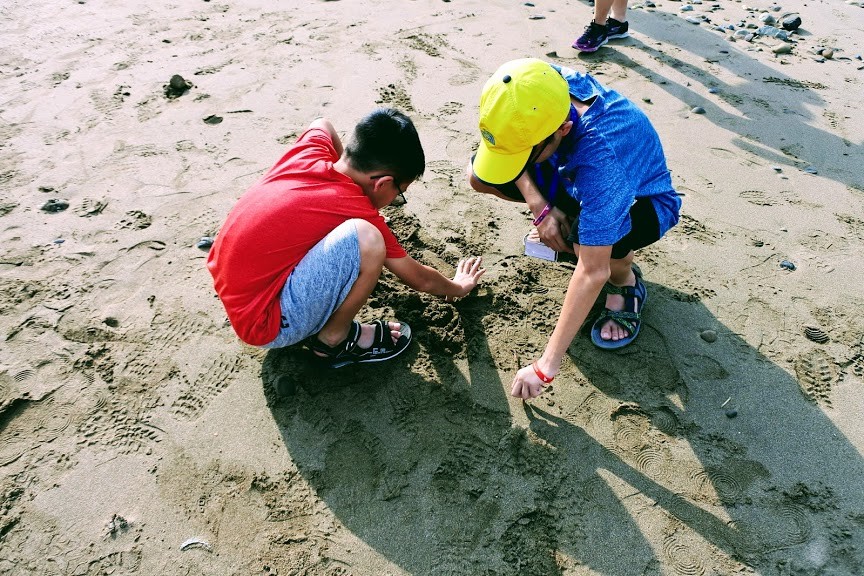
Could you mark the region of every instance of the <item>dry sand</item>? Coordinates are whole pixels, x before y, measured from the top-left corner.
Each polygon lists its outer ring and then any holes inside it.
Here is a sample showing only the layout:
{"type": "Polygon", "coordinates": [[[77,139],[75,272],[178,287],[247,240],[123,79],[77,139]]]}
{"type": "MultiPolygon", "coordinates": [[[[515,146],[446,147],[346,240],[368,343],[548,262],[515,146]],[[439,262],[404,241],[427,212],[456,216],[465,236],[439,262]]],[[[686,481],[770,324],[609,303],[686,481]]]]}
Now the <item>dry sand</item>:
{"type": "Polygon", "coordinates": [[[768,0],[694,4],[657,0],[656,8],[631,4],[632,37],[582,57],[568,46],[592,16],[584,2],[476,0],[131,3],[114,0],[3,0],[0,17],[0,574],[126,575],[320,574],[841,575],[864,573],[864,400],[864,296],[863,70],[864,10],[853,2],[780,0],[782,12],[799,11],[804,21],[791,55],[773,55],[774,40],[733,41],[707,23],[691,24],[682,17],[705,15],[715,24],[757,22],[768,0]],[[259,351],[239,344],[215,295],[197,241],[215,234],[232,204],[315,116],[326,115],[343,133],[377,104],[397,106],[414,117],[427,152],[427,176],[411,188],[406,207],[385,209],[412,256],[445,268],[465,254],[483,254],[489,270],[477,294],[453,305],[408,291],[386,275],[364,315],[394,315],[411,323],[417,338],[410,351],[393,362],[334,373],[316,373],[296,351],[259,351]],[[573,266],[522,257],[520,239],[530,224],[520,207],[469,193],[461,172],[477,140],[476,105],[484,80],[505,60],[532,55],[592,73],[642,106],[661,133],[676,186],[685,195],[682,222],[663,241],[638,255],[651,296],[639,342],[618,354],[598,352],[581,334],[550,391],[527,405],[506,395],[515,369],[540,354],[555,319],[573,266]],[[179,98],[167,99],[162,89],[178,73],[194,85],[179,98]],[[820,62],[816,47],[833,47],[833,57],[820,62]]]}

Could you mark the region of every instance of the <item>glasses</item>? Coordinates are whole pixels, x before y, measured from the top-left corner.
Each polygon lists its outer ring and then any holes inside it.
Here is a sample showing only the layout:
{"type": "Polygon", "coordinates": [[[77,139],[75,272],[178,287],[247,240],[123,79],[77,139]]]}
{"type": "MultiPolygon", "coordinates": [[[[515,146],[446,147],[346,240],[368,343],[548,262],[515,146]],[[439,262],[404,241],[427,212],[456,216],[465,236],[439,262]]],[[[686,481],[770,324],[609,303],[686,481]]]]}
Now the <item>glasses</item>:
{"type": "Polygon", "coordinates": [[[392,179],[391,181],[393,186],[397,189],[398,193],[399,202],[396,202],[394,197],[394,201],[389,204],[395,206],[401,206],[407,203],[407,200],[404,195],[404,191],[398,186],[395,175],[389,174],[380,174],[382,175],[371,176],[370,179],[373,181],[389,175],[392,179]]]}

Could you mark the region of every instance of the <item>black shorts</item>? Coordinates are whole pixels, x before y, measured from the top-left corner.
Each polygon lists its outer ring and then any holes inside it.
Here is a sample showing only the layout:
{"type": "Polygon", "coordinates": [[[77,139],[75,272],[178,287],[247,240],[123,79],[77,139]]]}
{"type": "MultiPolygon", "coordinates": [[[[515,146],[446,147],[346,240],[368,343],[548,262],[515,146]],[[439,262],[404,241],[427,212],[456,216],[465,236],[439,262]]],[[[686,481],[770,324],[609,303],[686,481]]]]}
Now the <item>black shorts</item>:
{"type": "MultiPolygon", "coordinates": [[[[649,197],[639,197],[631,207],[629,213],[631,221],[631,231],[625,236],[613,245],[611,258],[620,259],[626,257],[630,251],[639,249],[654,243],[661,237],[658,217],[653,203],[649,197]]],[[[567,239],[571,243],[579,245],[578,230],[578,222],[581,208],[578,202],[562,189],[554,193],[554,206],[559,209],[572,219],[571,232],[567,239]]],[[[525,201],[514,181],[492,187],[512,200],[525,201]]],[[[547,183],[551,180],[550,175],[553,168],[549,163],[543,163],[540,167],[547,183]]],[[[550,190],[537,186],[545,199],[549,202],[550,190]]]]}

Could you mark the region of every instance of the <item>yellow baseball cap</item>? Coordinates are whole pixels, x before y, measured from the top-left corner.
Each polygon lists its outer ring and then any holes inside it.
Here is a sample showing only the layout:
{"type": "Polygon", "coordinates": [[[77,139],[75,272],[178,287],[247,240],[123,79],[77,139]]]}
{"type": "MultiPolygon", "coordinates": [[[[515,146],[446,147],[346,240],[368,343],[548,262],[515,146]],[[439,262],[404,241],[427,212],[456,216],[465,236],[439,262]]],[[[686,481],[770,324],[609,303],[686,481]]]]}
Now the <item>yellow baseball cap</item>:
{"type": "Polygon", "coordinates": [[[479,126],[482,138],[472,165],[475,175],[481,180],[489,184],[502,184],[514,180],[520,173],[527,162],[533,147],[554,133],[568,116],[570,108],[569,88],[565,79],[548,63],[538,59],[527,58],[510,61],[504,64],[491,76],[484,86],[480,101],[479,126]]]}

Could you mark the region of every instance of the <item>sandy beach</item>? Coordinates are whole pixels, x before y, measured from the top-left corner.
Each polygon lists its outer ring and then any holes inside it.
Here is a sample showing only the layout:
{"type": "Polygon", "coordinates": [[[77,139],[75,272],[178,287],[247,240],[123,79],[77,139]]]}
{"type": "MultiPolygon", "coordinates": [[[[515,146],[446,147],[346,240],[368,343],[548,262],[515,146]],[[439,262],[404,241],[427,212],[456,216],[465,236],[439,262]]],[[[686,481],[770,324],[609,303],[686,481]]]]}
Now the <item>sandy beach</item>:
{"type": "Polygon", "coordinates": [[[161,2],[6,0],[0,7],[0,516],[0,575],[682,575],[851,575],[864,573],[864,266],[864,8],[858,0],[633,1],[629,11],[631,36],[584,55],[569,46],[593,17],[586,2],[492,0],[161,2]],[[412,291],[385,273],[361,316],[399,317],[415,331],[411,349],[391,362],[333,371],[320,371],[297,349],[267,351],[243,345],[232,331],[205,267],[206,249],[233,204],[317,116],[326,116],[344,136],[365,113],[380,105],[399,108],[414,119],[426,152],[426,174],[409,189],[407,205],[381,210],[412,257],[450,273],[460,257],[482,254],[487,272],[474,294],[453,304],[412,291]],[[532,56],[592,74],[639,105],[658,129],[683,207],[681,222],[664,239],[636,254],[651,297],[638,341],[618,353],[597,350],[583,331],[573,342],[559,376],[543,396],[526,403],[507,394],[516,370],[541,354],[557,317],[574,264],[526,257],[522,243],[531,221],[524,207],[474,193],[465,183],[465,165],[478,143],[477,108],[482,84],[501,63],[532,56]],[[792,14],[803,22],[785,41],[765,24],[792,14]]]}

